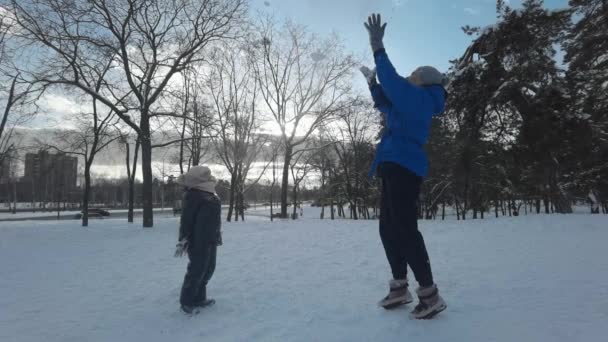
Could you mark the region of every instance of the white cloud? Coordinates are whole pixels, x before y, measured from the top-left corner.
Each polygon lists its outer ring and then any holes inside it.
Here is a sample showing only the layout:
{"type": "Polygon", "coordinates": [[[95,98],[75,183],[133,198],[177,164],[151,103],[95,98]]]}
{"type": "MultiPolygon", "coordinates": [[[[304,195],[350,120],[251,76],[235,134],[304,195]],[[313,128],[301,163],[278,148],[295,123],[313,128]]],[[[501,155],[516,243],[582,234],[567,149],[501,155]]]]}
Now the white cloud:
{"type": "Polygon", "coordinates": [[[470,15],[476,16],[480,14],[480,10],[476,8],[474,8],[466,7],[465,9],[464,7],[464,12],[470,15]]]}
{"type": "Polygon", "coordinates": [[[75,128],[73,118],[77,115],[91,111],[90,103],[83,101],[78,101],[74,98],[72,98],[58,92],[46,92],[37,102],[38,107],[39,105],[41,115],[32,123],[32,127],[46,127],[75,128]]]}

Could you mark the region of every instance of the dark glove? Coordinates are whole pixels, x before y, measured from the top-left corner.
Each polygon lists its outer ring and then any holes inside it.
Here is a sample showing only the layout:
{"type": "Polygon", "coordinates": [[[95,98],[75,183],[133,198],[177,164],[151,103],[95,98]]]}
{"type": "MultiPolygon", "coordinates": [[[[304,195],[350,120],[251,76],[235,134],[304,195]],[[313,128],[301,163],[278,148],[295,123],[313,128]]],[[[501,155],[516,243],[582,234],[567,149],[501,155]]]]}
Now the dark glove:
{"type": "Polygon", "coordinates": [[[385,30],[387,23],[382,24],[380,14],[373,14],[368,17],[368,21],[364,24],[368,32],[369,36],[370,44],[373,52],[377,51],[384,48],[383,43],[383,39],[385,30]]]}
{"type": "Polygon", "coordinates": [[[188,246],[188,242],[186,239],[182,239],[184,240],[180,240],[176,245],[176,248],[174,256],[177,257],[181,257],[186,253],[188,246]]]}

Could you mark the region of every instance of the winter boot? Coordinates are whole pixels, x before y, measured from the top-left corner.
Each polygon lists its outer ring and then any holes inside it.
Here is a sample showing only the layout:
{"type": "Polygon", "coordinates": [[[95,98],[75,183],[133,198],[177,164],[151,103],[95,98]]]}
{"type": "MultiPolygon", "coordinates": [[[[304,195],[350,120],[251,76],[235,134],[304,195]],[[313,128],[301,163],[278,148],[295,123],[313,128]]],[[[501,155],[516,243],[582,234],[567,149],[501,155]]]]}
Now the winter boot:
{"type": "Polygon", "coordinates": [[[197,303],[196,302],[196,307],[202,308],[210,306],[215,304],[215,300],[213,299],[206,299],[197,303]]]}
{"type": "Polygon", "coordinates": [[[416,290],[419,299],[419,303],[411,313],[412,317],[416,319],[430,319],[448,307],[443,299],[439,294],[436,285],[433,285],[428,287],[420,287],[416,290]]]}
{"type": "Polygon", "coordinates": [[[206,286],[205,286],[201,288],[198,298],[200,298],[195,302],[194,306],[196,307],[203,308],[215,304],[215,300],[213,299],[208,299],[206,293],[206,286]]]}
{"type": "Polygon", "coordinates": [[[411,303],[414,299],[408,289],[407,279],[399,279],[401,280],[392,279],[389,283],[390,290],[388,295],[377,304],[385,309],[392,309],[405,304],[411,303]]]}
{"type": "Polygon", "coordinates": [[[181,310],[184,314],[191,315],[195,315],[199,313],[200,312],[200,308],[196,306],[191,306],[181,305],[181,310]]]}

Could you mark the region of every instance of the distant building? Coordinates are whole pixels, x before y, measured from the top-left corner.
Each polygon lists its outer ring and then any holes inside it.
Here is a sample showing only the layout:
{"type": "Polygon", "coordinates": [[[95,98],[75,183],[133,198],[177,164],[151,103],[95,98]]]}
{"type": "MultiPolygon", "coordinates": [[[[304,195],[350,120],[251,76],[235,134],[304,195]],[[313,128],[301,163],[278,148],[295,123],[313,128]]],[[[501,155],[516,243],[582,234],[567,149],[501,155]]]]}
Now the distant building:
{"type": "Polygon", "coordinates": [[[14,176],[13,173],[15,165],[16,154],[14,150],[9,149],[5,154],[0,154],[0,184],[6,184],[11,182],[11,176],[14,176]]]}
{"type": "Polygon", "coordinates": [[[10,173],[11,165],[10,158],[2,158],[2,156],[0,156],[0,184],[4,184],[9,182],[10,180],[10,173]]]}
{"type": "Polygon", "coordinates": [[[78,159],[61,153],[56,154],[52,154],[47,151],[42,150],[37,153],[30,153],[26,154],[25,163],[25,168],[24,181],[32,183],[39,190],[48,193],[51,191],[73,191],[77,185],[77,177],[78,159]]]}

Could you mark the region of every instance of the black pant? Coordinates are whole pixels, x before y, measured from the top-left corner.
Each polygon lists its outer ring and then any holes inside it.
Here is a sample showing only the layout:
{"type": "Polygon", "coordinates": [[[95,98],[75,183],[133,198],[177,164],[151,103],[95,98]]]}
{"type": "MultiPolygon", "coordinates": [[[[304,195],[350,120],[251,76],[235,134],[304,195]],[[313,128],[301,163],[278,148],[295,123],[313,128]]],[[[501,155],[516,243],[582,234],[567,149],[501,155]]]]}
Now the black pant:
{"type": "Polygon", "coordinates": [[[394,279],[405,279],[407,275],[407,264],[411,268],[419,285],[424,287],[433,285],[433,278],[429,259],[424,240],[417,226],[417,202],[422,182],[422,178],[405,168],[395,163],[385,162],[379,166],[379,174],[382,180],[382,192],[381,213],[379,229],[381,238],[394,279]]]}
{"type": "Polygon", "coordinates": [[[188,250],[189,262],[181,291],[180,301],[181,305],[188,306],[196,306],[206,300],[206,285],[211,278],[214,272],[216,264],[217,246],[209,244],[210,245],[197,246],[188,250]]]}

